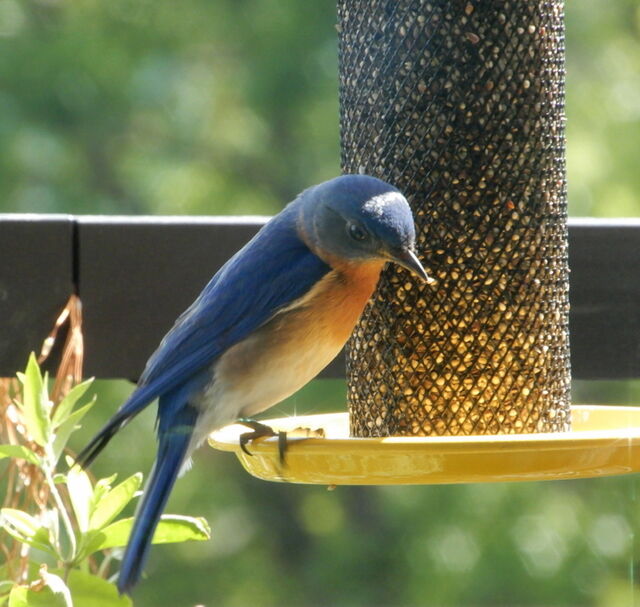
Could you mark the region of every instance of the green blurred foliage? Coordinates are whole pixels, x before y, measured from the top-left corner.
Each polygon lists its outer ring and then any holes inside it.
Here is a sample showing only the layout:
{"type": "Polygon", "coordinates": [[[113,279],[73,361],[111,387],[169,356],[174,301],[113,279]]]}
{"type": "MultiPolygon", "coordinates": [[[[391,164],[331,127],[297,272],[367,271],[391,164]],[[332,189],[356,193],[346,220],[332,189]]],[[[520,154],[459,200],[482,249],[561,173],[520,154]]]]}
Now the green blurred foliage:
{"type": "MultiPolygon", "coordinates": [[[[271,213],[305,186],[338,173],[337,60],[334,3],[282,0],[274,5],[252,0],[182,1],[115,0],[101,3],[94,0],[1,0],[0,15],[0,212],[160,213],[271,213]]],[[[568,170],[571,213],[575,215],[634,216],[640,213],[637,143],[640,139],[640,7],[637,0],[618,0],[610,6],[599,0],[574,0],[567,5],[567,60],[568,170]]]]}
{"type": "Polygon", "coordinates": [[[567,3],[566,15],[567,35],[567,153],[570,214],[606,217],[640,216],[640,173],[638,169],[638,146],[640,142],[640,5],[637,0],[617,0],[611,4],[598,0],[573,0],[567,3]]]}
{"type": "MultiPolygon", "coordinates": [[[[337,174],[339,167],[335,9],[334,2],[231,0],[155,0],[0,0],[0,212],[240,214],[275,212],[302,187],[337,174]]],[[[155,547],[134,602],[140,607],[174,606],[377,605],[472,606],[626,607],[640,601],[636,580],[640,507],[636,477],[550,483],[380,488],[324,488],[263,483],[246,475],[232,456],[204,448],[198,453],[193,470],[179,481],[168,509],[209,518],[214,538],[201,544],[155,547]]],[[[567,88],[569,204],[572,215],[640,216],[640,6],[637,0],[571,0],[567,7],[567,88]]],[[[122,477],[151,464],[154,454],[152,410],[125,429],[94,467],[99,477],[117,470],[122,477]]],[[[344,381],[316,381],[274,413],[340,410],[345,400],[344,381]]],[[[639,402],[638,382],[600,385],[577,383],[577,400],[639,402]]],[[[125,382],[99,382],[101,408],[85,420],[84,439],[102,424],[131,388],[125,382]]]]}
{"type": "Polygon", "coordinates": [[[273,212],[308,183],[333,176],[338,170],[336,55],[332,8],[326,3],[279,2],[274,6],[257,1],[187,0],[181,2],[133,0],[97,1],[3,0],[0,4],[0,201],[0,211],[26,212],[139,213],[222,213],[273,212]]]}

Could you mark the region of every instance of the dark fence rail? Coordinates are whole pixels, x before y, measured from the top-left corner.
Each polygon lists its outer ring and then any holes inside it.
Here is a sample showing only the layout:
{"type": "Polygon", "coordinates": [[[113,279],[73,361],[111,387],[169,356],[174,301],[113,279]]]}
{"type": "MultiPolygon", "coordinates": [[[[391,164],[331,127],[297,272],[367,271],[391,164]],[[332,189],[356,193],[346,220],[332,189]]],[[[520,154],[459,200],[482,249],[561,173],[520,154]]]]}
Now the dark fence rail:
{"type": "MultiPolygon", "coordinates": [[[[83,302],[85,346],[85,372],[87,376],[134,379],[166,330],[225,260],[255,233],[267,219],[263,217],[107,217],[52,215],[0,215],[0,376],[11,376],[24,365],[29,351],[38,350],[70,294],[77,291],[83,302]]],[[[571,359],[575,379],[627,378],[640,377],[640,220],[610,220],[576,219],[569,222],[571,359]]],[[[344,362],[339,358],[325,371],[324,376],[335,377],[344,375],[344,362]]]]}

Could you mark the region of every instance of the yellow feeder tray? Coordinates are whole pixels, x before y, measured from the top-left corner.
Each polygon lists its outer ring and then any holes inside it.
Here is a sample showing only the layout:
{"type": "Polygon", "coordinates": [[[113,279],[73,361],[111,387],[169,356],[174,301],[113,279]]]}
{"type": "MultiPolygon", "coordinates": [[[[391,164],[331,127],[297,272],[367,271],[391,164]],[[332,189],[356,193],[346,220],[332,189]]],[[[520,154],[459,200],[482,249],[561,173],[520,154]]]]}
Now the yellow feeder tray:
{"type": "Polygon", "coordinates": [[[546,433],[517,435],[430,437],[349,438],[348,413],[341,413],[263,420],[265,424],[279,431],[293,432],[287,438],[286,461],[281,465],[277,438],[263,438],[250,442],[247,446],[252,455],[245,454],[239,447],[239,436],[249,431],[245,426],[234,424],[213,433],[208,440],[214,448],[235,453],[247,471],[258,478],[271,481],[335,485],[435,484],[529,481],[585,478],[625,474],[640,471],[640,407],[614,406],[572,406],[572,431],[565,433],[546,433]],[[325,438],[296,438],[296,428],[323,429],[325,438]]]}

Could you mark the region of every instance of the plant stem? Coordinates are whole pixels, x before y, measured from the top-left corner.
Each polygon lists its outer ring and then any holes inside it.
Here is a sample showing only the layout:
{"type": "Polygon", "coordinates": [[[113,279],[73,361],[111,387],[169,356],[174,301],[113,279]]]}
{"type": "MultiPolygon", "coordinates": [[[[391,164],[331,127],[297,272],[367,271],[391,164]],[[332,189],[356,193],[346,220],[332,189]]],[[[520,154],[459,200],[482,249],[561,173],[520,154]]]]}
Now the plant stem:
{"type": "Polygon", "coordinates": [[[109,566],[113,559],[113,552],[109,551],[101,563],[97,572],[98,576],[107,579],[108,575],[109,566]]]}
{"type": "Polygon", "coordinates": [[[69,558],[65,559],[65,564],[70,563],[75,559],[77,547],[75,533],[65,505],[55,483],[53,477],[53,468],[50,464],[52,457],[47,448],[42,468],[51,493],[58,509],[68,536],[69,536],[70,550],[69,558]]]}

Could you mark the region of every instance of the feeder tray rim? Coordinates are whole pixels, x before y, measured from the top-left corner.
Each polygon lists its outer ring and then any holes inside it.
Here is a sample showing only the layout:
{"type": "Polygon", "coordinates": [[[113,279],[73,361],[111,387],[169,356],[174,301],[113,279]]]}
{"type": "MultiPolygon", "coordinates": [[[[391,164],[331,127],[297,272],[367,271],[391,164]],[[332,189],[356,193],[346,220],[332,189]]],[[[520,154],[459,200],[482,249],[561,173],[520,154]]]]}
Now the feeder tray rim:
{"type": "Polygon", "coordinates": [[[250,457],[239,448],[239,436],[248,431],[244,425],[232,424],[213,433],[208,440],[215,449],[235,453],[247,471],[263,480],[334,485],[421,484],[549,480],[595,477],[640,472],[640,406],[573,405],[571,409],[573,430],[566,432],[550,433],[459,436],[361,438],[348,436],[348,413],[338,413],[270,419],[262,421],[276,430],[290,431],[295,428],[325,429],[325,438],[288,438],[285,466],[279,462],[278,438],[259,439],[249,443],[250,457]]]}

